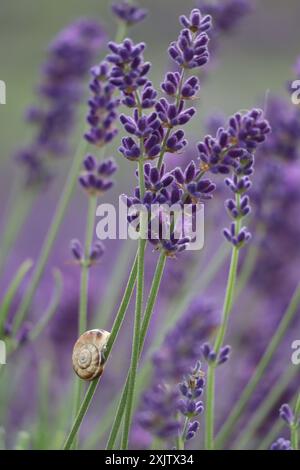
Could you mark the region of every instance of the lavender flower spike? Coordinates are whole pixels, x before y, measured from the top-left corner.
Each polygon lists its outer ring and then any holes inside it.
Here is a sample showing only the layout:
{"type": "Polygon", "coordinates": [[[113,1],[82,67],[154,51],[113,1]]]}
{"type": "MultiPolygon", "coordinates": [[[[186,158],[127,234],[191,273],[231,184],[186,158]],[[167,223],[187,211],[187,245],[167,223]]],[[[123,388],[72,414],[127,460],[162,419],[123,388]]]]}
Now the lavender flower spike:
{"type": "Polygon", "coordinates": [[[199,421],[190,421],[191,419],[196,417],[200,415],[203,411],[204,407],[202,401],[198,400],[203,392],[203,388],[205,384],[203,371],[201,369],[201,363],[197,361],[197,363],[191,374],[187,376],[185,380],[179,386],[180,391],[183,398],[180,399],[178,406],[181,413],[188,419],[188,423],[187,427],[184,431],[183,440],[189,440],[193,438],[199,426],[199,421]]]}
{"type": "Polygon", "coordinates": [[[85,265],[89,267],[99,262],[103,255],[105,250],[103,245],[101,241],[96,241],[91,247],[89,255],[86,260],[81,243],[77,239],[73,239],[70,244],[70,248],[75,261],[77,263],[81,265],[85,265]]]}
{"type": "Polygon", "coordinates": [[[147,15],[147,10],[139,7],[128,2],[125,0],[120,2],[112,4],[112,10],[115,15],[122,21],[123,21],[128,25],[132,25],[139,22],[143,21],[147,15]]]}
{"type": "Polygon", "coordinates": [[[90,88],[92,95],[88,102],[89,108],[87,119],[90,129],[85,135],[85,139],[90,143],[99,147],[100,147],[112,141],[117,134],[117,129],[115,124],[117,117],[117,107],[119,106],[120,100],[114,97],[115,87],[109,82],[110,74],[110,65],[104,61],[91,69],[92,79],[90,84],[90,88]]]}
{"type": "Polygon", "coordinates": [[[270,450],[292,450],[291,443],[289,440],[282,438],[278,438],[271,446],[270,450]]]}
{"type": "Polygon", "coordinates": [[[110,177],[117,171],[117,167],[113,159],[107,159],[98,164],[96,159],[91,155],[87,155],[83,163],[84,165],[84,170],[79,178],[79,183],[88,194],[92,196],[100,196],[111,188],[114,184],[110,177]]]}
{"type": "Polygon", "coordinates": [[[231,351],[231,347],[228,345],[221,347],[221,348],[218,354],[217,354],[209,343],[204,343],[201,349],[202,349],[202,353],[204,358],[208,364],[213,364],[211,365],[217,366],[221,365],[228,361],[231,351]]]}
{"type": "Polygon", "coordinates": [[[206,33],[211,27],[211,18],[208,14],[202,18],[200,11],[195,9],[191,12],[189,20],[186,16],[180,16],[180,21],[184,28],[180,33],[177,41],[171,43],[168,51],[171,58],[173,60],[181,67],[189,69],[197,68],[203,66],[208,62],[209,56],[207,47],[209,39],[206,33]]]}
{"type": "Polygon", "coordinates": [[[282,420],[286,422],[289,426],[293,426],[295,423],[295,416],[291,408],[288,404],[284,404],[280,407],[279,414],[282,420]]]}
{"type": "Polygon", "coordinates": [[[143,52],[145,48],[145,43],[140,43],[135,45],[132,40],[127,38],[120,45],[110,41],[108,45],[112,53],[107,56],[107,61],[112,64],[112,69],[110,75],[110,83],[112,84],[125,94],[131,94],[139,88],[145,85],[148,81],[146,76],[151,66],[149,62],[144,62],[143,56],[143,52]]]}

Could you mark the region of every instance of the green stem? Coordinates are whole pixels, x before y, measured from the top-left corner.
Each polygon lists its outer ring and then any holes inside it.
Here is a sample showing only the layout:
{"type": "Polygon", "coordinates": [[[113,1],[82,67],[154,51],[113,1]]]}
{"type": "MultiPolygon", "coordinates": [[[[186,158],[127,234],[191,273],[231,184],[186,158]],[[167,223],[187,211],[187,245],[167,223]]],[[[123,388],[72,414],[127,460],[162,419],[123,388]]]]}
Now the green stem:
{"type": "Polygon", "coordinates": [[[215,352],[218,353],[222,347],[228,326],[229,317],[231,312],[234,298],[234,293],[237,274],[238,261],[239,257],[239,248],[234,247],[232,251],[232,256],[230,266],[228,281],[225,298],[223,310],[223,319],[217,335],[214,347],[215,352]]]}
{"type": "Polygon", "coordinates": [[[177,450],[185,450],[185,442],[186,434],[189,422],[189,418],[187,416],[185,419],[183,430],[181,434],[181,435],[178,436],[177,446],[177,450]]]}
{"type": "MultiPolygon", "coordinates": [[[[111,331],[106,350],[106,359],[108,359],[121,327],[132,295],[136,279],[137,271],[137,258],[136,258],[132,268],[124,294],[118,311],[111,331]]],[[[72,446],[73,442],[91,402],[100,379],[97,379],[92,381],[88,389],[74,421],[70,432],[65,442],[63,449],[68,451],[72,446]]]]}
{"type": "MultiPolygon", "coordinates": [[[[198,269],[192,269],[182,287],[172,300],[165,314],[165,320],[157,332],[153,342],[147,351],[137,381],[137,391],[138,397],[147,386],[148,380],[151,375],[151,363],[150,358],[155,351],[160,348],[166,335],[178,321],[182,314],[188,307],[193,299],[203,293],[221,267],[224,263],[228,255],[228,244],[224,242],[208,264],[208,268],[203,270],[201,265],[198,269]],[[197,284],[196,280],[199,281],[200,288],[197,284]]],[[[123,392],[122,390],[114,399],[101,420],[100,424],[85,441],[84,448],[93,448],[105,435],[111,425],[111,420],[117,405],[123,392]]]]}
{"type": "MultiPolygon", "coordinates": [[[[124,420],[124,427],[121,445],[122,449],[128,449],[129,434],[131,425],[135,388],[135,384],[137,372],[139,356],[140,337],[142,318],[143,301],[144,281],[144,260],[146,241],[142,237],[139,241],[138,258],[137,276],[136,299],[135,315],[133,339],[132,354],[131,359],[129,380],[127,397],[124,420]]],[[[139,225],[142,226],[142,220],[139,225]]],[[[140,236],[143,236],[142,232],[140,236]]]]}
{"type": "Polygon", "coordinates": [[[215,367],[211,365],[208,368],[207,373],[206,396],[205,419],[206,426],[205,427],[205,446],[206,450],[213,450],[214,446],[214,413],[215,391],[215,367]]]}
{"type": "MultiPolygon", "coordinates": [[[[232,252],[229,272],[222,314],[222,321],[217,334],[214,346],[215,353],[218,354],[223,344],[228,326],[230,313],[232,309],[235,292],[239,254],[239,248],[234,246],[232,252]]],[[[207,381],[206,392],[206,409],[205,413],[206,421],[205,444],[206,449],[210,450],[214,449],[214,414],[215,392],[215,373],[216,365],[213,363],[208,365],[207,381]]],[[[237,219],[235,233],[238,234],[241,227],[241,219],[237,219]]],[[[240,200],[240,195],[236,194],[236,204],[239,208],[240,200]]]]}
{"type": "MultiPolygon", "coordinates": [[[[136,293],[136,300],[134,322],[134,327],[132,344],[132,348],[129,379],[127,399],[125,409],[124,426],[121,444],[121,449],[127,449],[132,418],[135,388],[139,357],[140,332],[142,321],[143,302],[144,290],[144,272],[145,268],[144,263],[146,243],[146,235],[148,223],[148,215],[141,212],[139,217],[140,221],[139,226],[139,236],[138,259],[137,270],[136,293]]],[[[141,156],[138,162],[138,170],[139,182],[140,198],[142,202],[145,192],[145,182],[143,158],[144,150],[144,145],[142,137],[140,140],[140,148],[141,156]]],[[[142,116],[142,109],[138,92],[135,93],[136,97],[139,115],[142,116]]]]}
{"type": "MultiPolygon", "coordinates": [[[[153,310],[157,297],[162,278],[163,273],[166,261],[166,256],[162,253],[158,261],[156,269],[154,275],[145,311],[141,328],[139,349],[138,358],[141,356],[143,349],[153,310]]],[[[121,424],[124,412],[124,407],[126,403],[129,389],[129,385],[130,373],[128,373],[126,381],[121,397],[108,442],[106,448],[111,450],[114,446],[121,424]]]]}
{"type": "Polygon", "coordinates": [[[267,349],[259,363],[253,376],[246,386],[239,399],[216,438],[216,444],[218,448],[222,447],[231,433],[255,390],[261,379],[267,367],[270,363],[276,350],[277,349],[297,311],[300,301],[300,283],[294,293],[287,309],[284,314],[282,319],[267,349]]]}
{"type": "MultiPolygon", "coordinates": [[[[90,266],[89,261],[90,251],[93,239],[96,207],[97,205],[97,197],[90,196],[88,202],[88,210],[86,224],[86,229],[84,249],[84,258],[81,264],[80,291],[79,313],[78,318],[78,336],[82,335],[87,329],[88,303],[88,295],[89,273],[90,266]]],[[[75,418],[79,409],[82,397],[84,382],[76,377],[74,395],[74,416],[75,418]]],[[[73,448],[77,448],[77,443],[75,443],[73,448]]]]}
{"type": "Polygon", "coordinates": [[[89,198],[87,219],[86,224],[86,230],[84,250],[84,260],[81,266],[80,296],[79,316],[79,320],[78,329],[79,336],[86,331],[87,327],[88,301],[88,291],[89,269],[90,269],[89,260],[90,251],[92,244],[94,232],[95,216],[97,204],[97,198],[91,195],[89,198]]]}
{"type": "Polygon", "coordinates": [[[118,28],[116,33],[115,42],[117,43],[121,43],[123,40],[127,32],[127,26],[125,22],[123,21],[119,21],[118,24],[118,28]]]}
{"type": "Polygon", "coordinates": [[[291,427],[291,441],[292,449],[294,450],[298,450],[299,448],[299,429],[300,409],[300,394],[299,392],[297,399],[294,411],[295,418],[295,422],[291,427]]]}
{"type": "Polygon", "coordinates": [[[160,169],[161,169],[165,152],[166,152],[166,143],[169,137],[171,132],[171,128],[168,128],[165,135],[163,139],[161,152],[160,153],[158,159],[157,168],[160,169]]]}
{"type": "Polygon", "coordinates": [[[36,290],[38,286],[56,238],[59,229],[63,220],[75,188],[82,160],[87,144],[83,139],[81,139],[66,181],[63,192],[59,201],[51,224],[41,250],[31,281],[15,317],[15,328],[18,329],[24,320],[30,307],[36,290]]]}

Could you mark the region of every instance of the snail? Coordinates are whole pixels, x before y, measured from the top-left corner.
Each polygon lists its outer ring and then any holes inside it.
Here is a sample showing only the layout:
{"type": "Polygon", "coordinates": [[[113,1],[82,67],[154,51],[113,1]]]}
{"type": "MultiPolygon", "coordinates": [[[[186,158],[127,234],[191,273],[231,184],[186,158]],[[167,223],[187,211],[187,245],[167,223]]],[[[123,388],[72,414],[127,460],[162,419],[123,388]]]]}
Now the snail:
{"type": "Polygon", "coordinates": [[[104,330],[94,329],[85,332],[79,337],[74,346],[72,358],[73,368],[76,374],[83,380],[91,381],[102,375],[104,367],[105,361],[104,353],[110,333],[104,330]]]}

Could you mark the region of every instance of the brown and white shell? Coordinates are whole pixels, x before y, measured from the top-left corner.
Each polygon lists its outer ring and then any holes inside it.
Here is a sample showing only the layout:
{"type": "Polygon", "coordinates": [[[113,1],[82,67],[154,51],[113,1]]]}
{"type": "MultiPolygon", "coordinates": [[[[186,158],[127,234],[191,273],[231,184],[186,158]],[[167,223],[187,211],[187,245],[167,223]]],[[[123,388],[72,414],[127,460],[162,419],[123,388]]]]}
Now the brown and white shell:
{"type": "Polygon", "coordinates": [[[77,375],[84,380],[91,381],[98,377],[102,374],[105,362],[104,353],[110,333],[104,330],[93,329],[95,330],[90,330],[82,334],[77,341],[74,346],[72,358],[73,368],[77,375]]]}

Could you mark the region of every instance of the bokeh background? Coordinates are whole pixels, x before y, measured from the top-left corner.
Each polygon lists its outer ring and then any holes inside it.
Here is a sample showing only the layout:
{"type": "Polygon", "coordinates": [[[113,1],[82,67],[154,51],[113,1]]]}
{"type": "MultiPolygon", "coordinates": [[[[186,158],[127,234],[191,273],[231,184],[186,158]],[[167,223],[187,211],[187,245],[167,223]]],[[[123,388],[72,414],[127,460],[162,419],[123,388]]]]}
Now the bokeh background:
{"type": "MultiPolygon", "coordinates": [[[[78,17],[86,16],[100,20],[109,37],[114,37],[116,25],[110,11],[110,0],[70,0],[62,2],[57,0],[0,0],[0,79],[7,83],[7,104],[0,107],[0,225],[3,231],[6,218],[7,205],[17,178],[23,173],[13,158],[14,150],[29,140],[32,131],[23,121],[24,110],[35,101],[35,87],[38,82],[41,64],[45,59],[45,51],[49,43],[58,31],[78,17]]],[[[285,83],[293,78],[292,66],[300,52],[300,36],[299,29],[300,5],[297,0],[258,0],[253,2],[254,6],[253,12],[244,19],[233,34],[222,39],[213,68],[203,82],[197,117],[188,131],[194,142],[202,138],[205,119],[215,111],[221,111],[228,115],[237,110],[250,108],[258,103],[267,103],[269,93],[286,94],[285,83]]],[[[40,373],[40,354],[37,350],[24,352],[23,363],[18,357],[6,366],[6,379],[2,384],[1,424],[7,428],[7,443],[12,447],[18,431],[25,429],[35,434],[34,446],[47,447],[47,437],[43,436],[43,418],[37,423],[37,407],[50,406],[44,417],[49,424],[49,408],[55,416],[62,405],[61,395],[67,391],[72,381],[72,373],[69,358],[74,335],[79,276],[78,270],[70,262],[69,244],[72,237],[83,239],[87,197],[78,189],[73,198],[46,269],[41,288],[37,294],[33,318],[38,317],[48,303],[52,286],[52,267],[58,267],[65,275],[65,306],[60,306],[58,314],[59,322],[48,331],[45,341],[41,343],[44,370],[53,370],[53,361],[62,363],[54,366],[55,373],[40,373]],[[50,397],[47,405],[43,401],[45,389],[49,391],[50,397]],[[47,388],[49,381],[53,381],[54,387],[47,388]],[[9,405],[4,399],[10,395],[9,405]],[[53,346],[59,350],[53,352],[53,346]]],[[[166,49],[168,45],[177,35],[179,30],[178,16],[194,7],[195,3],[189,0],[140,0],[140,4],[150,11],[146,21],[133,28],[130,35],[137,41],[145,41],[147,45],[145,57],[152,62],[151,80],[158,86],[169,64],[166,49]]],[[[25,258],[37,258],[70,164],[70,157],[59,165],[57,177],[48,190],[43,193],[35,203],[31,215],[22,230],[8,259],[0,282],[1,292],[5,291],[16,269],[25,258]]],[[[118,242],[107,242],[104,264],[96,268],[91,277],[91,285],[96,287],[98,298],[92,299],[97,306],[108,287],[107,280],[113,269],[116,255],[120,247],[118,242]]],[[[124,350],[129,354],[131,316],[128,321],[128,328],[121,337],[120,344],[124,344],[115,354],[114,365],[104,381],[104,400],[119,389],[123,374],[116,380],[115,375],[126,368],[127,362],[124,358],[124,350]]],[[[110,146],[109,155],[116,157],[120,170],[117,175],[117,184],[107,198],[115,203],[120,192],[130,191],[134,181],[133,168],[117,154],[118,139],[110,146]]],[[[74,149],[83,133],[79,126],[73,138],[74,149]]],[[[163,284],[162,293],[169,300],[172,295],[172,290],[163,284]]],[[[85,432],[97,422],[96,416],[92,415],[85,427],[85,432]]],[[[209,292],[216,302],[223,297],[223,289],[218,292],[209,292]]],[[[56,445],[61,441],[64,429],[63,424],[54,440],[56,445]]],[[[217,226],[212,238],[221,243],[220,227],[217,226]]],[[[105,52],[100,51],[99,61],[105,52]]],[[[93,410],[99,411],[95,404],[93,410]]]]}

